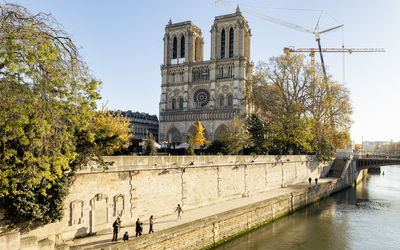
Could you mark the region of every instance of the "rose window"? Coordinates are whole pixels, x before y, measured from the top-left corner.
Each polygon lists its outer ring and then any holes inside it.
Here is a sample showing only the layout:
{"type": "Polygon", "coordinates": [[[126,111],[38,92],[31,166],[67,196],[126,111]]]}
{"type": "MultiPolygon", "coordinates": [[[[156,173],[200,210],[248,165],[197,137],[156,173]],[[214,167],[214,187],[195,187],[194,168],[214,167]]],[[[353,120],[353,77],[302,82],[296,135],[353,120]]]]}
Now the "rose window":
{"type": "Polygon", "coordinates": [[[194,95],[194,104],[198,106],[202,106],[203,107],[207,105],[210,99],[210,95],[208,91],[204,89],[200,89],[196,91],[194,95]]]}

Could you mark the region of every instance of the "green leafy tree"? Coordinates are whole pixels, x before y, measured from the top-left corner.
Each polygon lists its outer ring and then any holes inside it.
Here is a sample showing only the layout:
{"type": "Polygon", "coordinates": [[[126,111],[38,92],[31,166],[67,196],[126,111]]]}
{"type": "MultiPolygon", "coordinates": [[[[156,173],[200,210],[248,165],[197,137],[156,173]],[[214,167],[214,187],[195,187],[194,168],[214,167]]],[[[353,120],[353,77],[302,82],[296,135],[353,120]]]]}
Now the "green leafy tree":
{"type": "Polygon", "coordinates": [[[150,133],[146,141],[145,142],[145,155],[150,155],[152,156],[157,155],[157,149],[155,145],[155,141],[154,137],[152,133],[150,133]]]}
{"type": "Polygon", "coordinates": [[[92,76],[87,66],[79,55],[78,50],[60,24],[50,15],[40,13],[33,16],[26,8],[14,4],[0,3],[0,149],[0,209],[5,210],[5,218],[13,223],[25,221],[29,228],[33,222],[44,224],[60,220],[63,215],[63,203],[73,179],[74,172],[79,164],[75,164],[78,155],[76,146],[80,136],[90,138],[89,141],[94,141],[93,137],[85,133],[93,116],[96,105],[95,101],[100,98],[98,87],[101,83],[92,76]]]}
{"type": "Polygon", "coordinates": [[[186,151],[186,155],[195,155],[194,148],[195,150],[195,148],[193,140],[193,136],[191,134],[187,134],[188,147],[186,151]]]}
{"type": "Polygon", "coordinates": [[[350,135],[349,130],[353,121],[350,119],[353,112],[353,108],[351,104],[349,90],[342,85],[332,81],[328,79],[322,79],[318,81],[314,81],[309,89],[310,93],[310,101],[307,106],[307,114],[316,121],[314,132],[315,136],[320,140],[325,137],[333,144],[335,148],[342,148],[346,146],[350,140],[350,135]]]}
{"type": "Polygon", "coordinates": [[[220,139],[216,139],[211,142],[210,147],[209,145],[205,151],[206,154],[219,155],[219,154],[223,155],[227,155],[231,152],[228,151],[230,150],[229,147],[228,142],[220,139]]]}
{"type": "Polygon", "coordinates": [[[326,138],[327,137],[323,137],[318,143],[316,153],[315,151],[317,159],[320,162],[326,162],[330,164],[333,162],[335,157],[334,148],[333,144],[329,142],[326,138]]]}
{"type": "Polygon", "coordinates": [[[257,65],[253,79],[245,89],[246,100],[250,105],[252,112],[263,118],[269,150],[278,149],[285,154],[291,151],[295,153],[315,152],[323,136],[337,148],[346,145],[349,139],[349,129],[352,122],[350,118],[353,111],[349,96],[349,91],[341,85],[334,82],[329,78],[324,77],[323,73],[311,64],[307,63],[304,55],[287,53],[279,56],[270,58],[269,62],[261,62],[257,65]]]}
{"type": "Polygon", "coordinates": [[[223,134],[221,136],[221,140],[229,147],[225,150],[230,154],[237,154],[241,149],[249,147],[253,145],[252,141],[250,140],[251,136],[246,127],[246,125],[244,121],[240,119],[236,116],[237,117],[234,117],[230,124],[225,130],[223,134]]]}
{"type": "Polygon", "coordinates": [[[282,154],[287,155],[292,151],[295,155],[301,152],[305,153],[312,152],[312,148],[311,143],[314,137],[313,133],[314,120],[305,117],[301,117],[291,116],[287,115],[279,118],[274,122],[269,124],[268,126],[271,131],[273,131],[272,141],[275,147],[282,148],[282,154]]]}
{"type": "Polygon", "coordinates": [[[254,114],[253,113],[247,121],[248,130],[251,135],[251,140],[253,141],[254,145],[247,148],[243,149],[244,154],[250,154],[252,153],[258,155],[262,155],[267,154],[268,150],[267,149],[266,129],[265,131],[264,126],[259,118],[254,114]]]}

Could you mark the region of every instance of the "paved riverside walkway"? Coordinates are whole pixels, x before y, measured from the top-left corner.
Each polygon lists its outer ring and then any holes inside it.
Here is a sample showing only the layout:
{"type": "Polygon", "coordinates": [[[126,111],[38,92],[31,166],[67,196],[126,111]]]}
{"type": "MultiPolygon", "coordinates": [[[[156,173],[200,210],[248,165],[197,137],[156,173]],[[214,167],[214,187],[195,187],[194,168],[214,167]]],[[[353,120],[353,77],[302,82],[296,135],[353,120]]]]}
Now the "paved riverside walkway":
{"type": "MultiPolygon", "coordinates": [[[[247,197],[239,198],[199,208],[186,211],[184,205],[182,208],[184,212],[181,219],[177,222],[177,213],[159,218],[155,218],[153,228],[155,232],[170,228],[214,215],[237,208],[255,203],[272,198],[298,190],[309,187],[309,182],[307,182],[291,185],[285,188],[281,188],[270,190],[247,197]]],[[[72,241],[64,242],[70,245],[70,249],[99,249],[123,242],[122,237],[127,230],[130,236],[129,241],[135,240],[135,226],[129,226],[125,227],[123,226],[118,235],[118,242],[112,242],[112,233],[108,233],[77,239],[72,241]]],[[[140,218],[143,223],[143,235],[140,237],[145,237],[148,233],[149,229],[148,218],[140,218]]],[[[318,184],[329,182],[338,178],[322,178],[318,180],[318,184]]],[[[175,207],[171,207],[171,212],[175,211],[175,207]]],[[[315,186],[315,182],[313,179],[311,185],[315,186]]]]}

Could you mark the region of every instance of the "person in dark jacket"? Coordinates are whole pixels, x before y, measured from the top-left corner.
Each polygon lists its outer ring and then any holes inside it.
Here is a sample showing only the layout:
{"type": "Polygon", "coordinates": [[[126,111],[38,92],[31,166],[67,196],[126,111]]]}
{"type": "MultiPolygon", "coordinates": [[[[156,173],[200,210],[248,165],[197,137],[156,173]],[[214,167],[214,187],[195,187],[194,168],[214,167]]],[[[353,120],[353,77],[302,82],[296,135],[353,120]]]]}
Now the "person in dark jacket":
{"type": "Polygon", "coordinates": [[[113,237],[112,241],[117,241],[118,234],[119,224],[119,223],[117,218],[113,224],[113,237]]]}
{"type": "Polygon", "coordinates": [[[124,235],[123,236],[123,241],[128,241],[129,239],[129,235],[127,231],[126,231],[124,235]]]}
{"type": "Polygon", "coordinates": [[[178,212],[177,222],[179,219],[182,219],[181,213],[183,213],[183,211],[180,205],[181,204],[178,204],[176,209],[175,212],[178,212]]]}
{"type": "Polygon", "coordinates": [[[138,218],[136,222],[136,236],[137,238],[139,234],[140,237],[142,235],[143,225],[142,227],[143,223],[139,221],[141,220],[138,218]]]}

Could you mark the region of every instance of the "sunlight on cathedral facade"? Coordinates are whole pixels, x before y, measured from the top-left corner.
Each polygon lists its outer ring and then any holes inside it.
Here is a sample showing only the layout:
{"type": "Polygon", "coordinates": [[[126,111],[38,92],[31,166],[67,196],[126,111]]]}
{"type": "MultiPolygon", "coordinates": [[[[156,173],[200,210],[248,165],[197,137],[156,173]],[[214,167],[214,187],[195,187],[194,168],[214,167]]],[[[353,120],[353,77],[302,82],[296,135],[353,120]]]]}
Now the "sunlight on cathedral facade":
{"type": "Polygon", "coordinates": [[[238,8],[235,13],[215,17],[211,30],[211,47],[210,60],[203,61],[204,47],[204,42],[201,29],[189,21],[172,24],[171,20],[165,28],[164,43],[164,60],[161,69],[162,81],[159,108],[160,115],[159,136],[159,142],[164,142],[174,146],[186,141],[186,135],[190,132],[194,137],[196,129],[193,125],[200,121],[205,128],[204,135],[208,141],[217,139],[232,119],[236,116],[246,114],[248,108],[242,93],[246,82],[252,79],[253,64],[250,60],[250,44],[251,32],[247,21],[238,8]]]}

